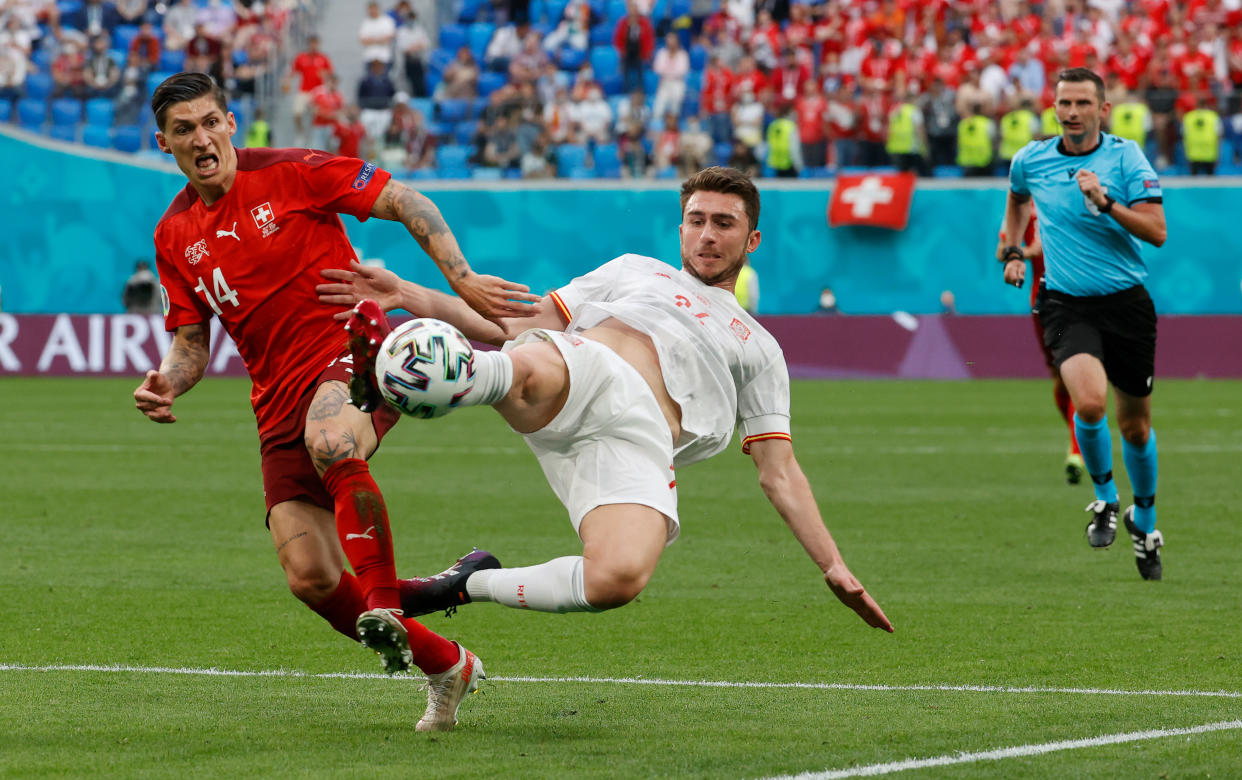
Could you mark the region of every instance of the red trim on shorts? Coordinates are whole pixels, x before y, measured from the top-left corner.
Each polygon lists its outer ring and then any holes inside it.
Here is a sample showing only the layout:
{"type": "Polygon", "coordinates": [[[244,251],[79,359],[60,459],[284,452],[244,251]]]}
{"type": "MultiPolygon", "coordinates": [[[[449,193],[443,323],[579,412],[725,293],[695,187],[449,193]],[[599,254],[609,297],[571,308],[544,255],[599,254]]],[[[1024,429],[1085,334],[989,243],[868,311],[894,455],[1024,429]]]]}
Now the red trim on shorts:
{"type": "Polygon", "coordinates": [[[549,295],[567,326],[572,319],[572,315],[569,309],[556,291],[549,293],[549,295]]]}
{"type": "Polygon", "coordinates": [[[757,441],[779,439],[792,442],[791,435],[787,433],[765,433],[745,437],[742,442],[742,450],[743,454],[750,454],[750,443],[757,441]]]}

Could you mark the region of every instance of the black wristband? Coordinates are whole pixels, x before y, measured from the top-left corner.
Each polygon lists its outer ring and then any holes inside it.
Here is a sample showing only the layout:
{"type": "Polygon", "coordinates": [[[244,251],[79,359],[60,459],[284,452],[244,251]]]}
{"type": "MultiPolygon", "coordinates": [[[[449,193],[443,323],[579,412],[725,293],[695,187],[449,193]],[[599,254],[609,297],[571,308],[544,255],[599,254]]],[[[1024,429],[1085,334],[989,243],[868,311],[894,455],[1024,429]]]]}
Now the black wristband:
{"type": "Polygon", "coordinates": [[[1109,214],[1116,201],[1110,196],[1106,195],[1106,201],[1104,205],[1097,208],[1101,214],[1109,214]]]}
{"type": "Polygon", "coordinates": [[[1013,260],[1024,261],[1025,257],[1022,249],[1015,245],[1011,245],[1004,248],[1000,261],[1004,265],[1013,260]]]}

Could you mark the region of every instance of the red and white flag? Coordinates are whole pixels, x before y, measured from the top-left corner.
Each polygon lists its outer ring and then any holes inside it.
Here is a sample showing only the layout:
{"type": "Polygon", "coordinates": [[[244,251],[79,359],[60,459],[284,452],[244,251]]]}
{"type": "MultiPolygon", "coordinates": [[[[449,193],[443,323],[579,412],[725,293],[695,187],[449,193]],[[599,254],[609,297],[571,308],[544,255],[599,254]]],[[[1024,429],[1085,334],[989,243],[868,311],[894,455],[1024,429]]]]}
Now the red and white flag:
{"type": "Polygon", "coordinates": [[[911,201],[917,177],[912,173],[872,174],[847,174],[838,176],[828,208],[828,220],[831,227],[846,225],[868,225],[903,231],[907,225],[911,201]]]}

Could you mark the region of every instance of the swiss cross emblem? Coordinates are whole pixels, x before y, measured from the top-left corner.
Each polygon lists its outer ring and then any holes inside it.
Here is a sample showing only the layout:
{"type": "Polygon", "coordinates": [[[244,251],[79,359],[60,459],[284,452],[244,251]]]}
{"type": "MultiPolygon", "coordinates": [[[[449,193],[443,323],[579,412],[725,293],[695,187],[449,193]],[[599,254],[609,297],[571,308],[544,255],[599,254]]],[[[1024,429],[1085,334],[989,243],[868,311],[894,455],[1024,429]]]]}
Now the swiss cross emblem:
{"type": "Polygon", "coordinates": [[[745,342],[749,339],[751,332],[747,326],[735,317],[730,324],[730,328],[741,341],[745,342]]]}
{"type": "Polygon", "coordinates": [[[250,210],[257,227],[261,228],[272,221],[274,214],[268,201],[250,210]]]}

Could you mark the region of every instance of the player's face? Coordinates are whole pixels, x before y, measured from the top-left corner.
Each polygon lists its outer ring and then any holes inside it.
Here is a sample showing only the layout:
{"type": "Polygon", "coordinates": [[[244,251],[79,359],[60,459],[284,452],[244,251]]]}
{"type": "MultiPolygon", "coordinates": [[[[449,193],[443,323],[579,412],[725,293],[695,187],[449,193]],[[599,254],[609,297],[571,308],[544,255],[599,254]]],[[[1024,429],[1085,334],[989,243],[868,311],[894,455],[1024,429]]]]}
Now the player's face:
{"type": "Polygon", "coordinates": [[[206,199],[211,195],[213,201],[224,194],[231,185],[236,172],[236,153],[230,138],[236,132],[236,122],[232,113],[221,110],[212,96],[206,95],[190,101],[175,104],[166,111],[164,130],[157,133],[157,141],[162,151],[172,154],[180,168],[195,188],[206,199]]]}
{"type": "Polygon", "coordinates": [[[1110,104],[1101,102],[1095,86],[1092,82],[1063,82],[1057,83],[1055,111],[1064,133],[1071,142],[1080,144],[1086,141],[1094,140],[1109,112],[1110,104]]]}
{"type": "Polygon", "coordinates": [[[755,250],[760,242],[760,233],[749,229],[749,221],[742,198],[738,195],[715,192],[699,191],[692,194],[687,201],[679,231],[684,269],[708,285],[731,287],[746,259],[746,255],[755,250]]]}

